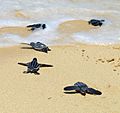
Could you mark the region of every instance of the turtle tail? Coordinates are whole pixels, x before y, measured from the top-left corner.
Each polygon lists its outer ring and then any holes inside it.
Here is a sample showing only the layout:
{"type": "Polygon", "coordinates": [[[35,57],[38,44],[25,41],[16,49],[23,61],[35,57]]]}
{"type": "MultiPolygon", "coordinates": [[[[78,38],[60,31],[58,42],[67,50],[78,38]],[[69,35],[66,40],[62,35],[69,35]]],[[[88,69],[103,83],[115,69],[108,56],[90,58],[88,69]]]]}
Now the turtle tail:
{"type": "Polygon", "coordinates": [[[99,91],[92,88],[88,88],[86,92],[89,94],[97,95],[101,95],[103,93],[99,91]]]}

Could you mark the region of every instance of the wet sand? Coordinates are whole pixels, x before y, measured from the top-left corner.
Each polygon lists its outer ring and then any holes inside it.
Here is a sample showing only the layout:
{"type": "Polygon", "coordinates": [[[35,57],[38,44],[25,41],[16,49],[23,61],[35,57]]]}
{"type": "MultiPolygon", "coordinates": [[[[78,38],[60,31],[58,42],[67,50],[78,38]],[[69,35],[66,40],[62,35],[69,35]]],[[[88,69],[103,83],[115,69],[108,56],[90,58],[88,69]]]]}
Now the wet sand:
{"type": "Polygon", "coordinates": [[[0,28],[0,34],[13,34],[18,35],[22,37],[26,37],[30,35],[31,33],[30,29],[29,29],[25,27],[14,26],[16,27],[9,26],[11,27],[4,27],[0,28]]]}
{"type": "Polygon", "coordinates": [[[62,33],[68,33],[68,34],[80,32],[83,31],[81,32],[85,31],[83,32],[87,31],[91,31],[90,30],[99,28],[100,27],[96,27],[88,24],[88,22],[84,20],[68,20],[70,21],[66,21],[60,24],[58,28],[59,32],[62,33]]]}

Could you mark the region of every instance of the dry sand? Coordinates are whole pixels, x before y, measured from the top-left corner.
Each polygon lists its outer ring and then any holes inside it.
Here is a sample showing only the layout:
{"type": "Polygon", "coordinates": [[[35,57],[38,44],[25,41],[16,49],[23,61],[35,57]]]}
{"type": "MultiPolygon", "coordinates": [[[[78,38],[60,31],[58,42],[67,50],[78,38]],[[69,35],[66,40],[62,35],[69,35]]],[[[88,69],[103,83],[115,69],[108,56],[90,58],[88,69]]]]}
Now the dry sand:
{"type": "Polygon", "coordinates": [[[21,45],[14,47],[0,48],[0,64],[1,62],[0,69],[0,113],[120,113],[119,107],[120,105],[120,57],[120,51],[119,46],[101,46],[78,44],[72,44],[74,45],[58,46],[49,47],[53,50],[47,54],[29,49],[20,49],[26,45],[21,45]],[[91,95],[82,96],[81,94],[64,94],[63,88],[68,85],[71,85],[78,81],[83,82],[94,88],[99,89],[103,94],[99,96],[91,95]],[[54,65],[54,68],[40,68],[40,75],[28,74],[22,74],[26,69],[26,67],[21,66],[16,63],[21,62],[27,62],[31,61],[35,56],[40,63],[45,63],[54,65]]]}
{"type": "Polygon", "coordinates": [[[96,46],[85,45],[79,44],[68,46],[61,46],[51,47],[52,51],[47,54],[40,52],[32,50],[21,49],[21,46],[6,48],[0,48],[0,63],[1,61],[0,70],[0,112],[3,113],[119,113],[119,109],[120,103],[119,99],[120,97],[120,58],[119,59],[120,54],[120,50],[112,47],[96,46]],[[68,85],[71,85],[79,81],[83,82],[103,92],[102,96],[86,95],[85,97],[80,94],[64,94],[63,88],[68,85]],[[27,62],[31,61],[34,57],[38,58],[38,61],[42,63],[47,63],[55,66],[52,68],[41,68],[40,75],[28,74],[21,73],[26,70],[26,67],[21,66],[16,63],[21,62],[27,62]]]}

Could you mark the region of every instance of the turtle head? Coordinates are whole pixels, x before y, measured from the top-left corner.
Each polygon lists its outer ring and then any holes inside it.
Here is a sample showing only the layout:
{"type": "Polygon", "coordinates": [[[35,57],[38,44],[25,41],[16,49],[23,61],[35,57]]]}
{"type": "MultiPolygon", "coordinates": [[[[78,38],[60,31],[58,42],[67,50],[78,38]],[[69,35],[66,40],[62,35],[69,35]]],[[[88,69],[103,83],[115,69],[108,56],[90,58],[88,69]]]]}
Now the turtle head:
{"type": "Polygon", "coordinates": [[[46,24],[43,24],[42,27],[42,29],[45,29],[46,28],[46,24]]]}
{"type": "Polygon", "coordinates": [[[33,47],[36,45],[34,44],[36,43],[32,42],[29,44],[33,47]]]}
{"type": "Polygon", "coordinates": [[[37,58],[32,58],[34,59],[32,60],[37,62],[37,58]]]}

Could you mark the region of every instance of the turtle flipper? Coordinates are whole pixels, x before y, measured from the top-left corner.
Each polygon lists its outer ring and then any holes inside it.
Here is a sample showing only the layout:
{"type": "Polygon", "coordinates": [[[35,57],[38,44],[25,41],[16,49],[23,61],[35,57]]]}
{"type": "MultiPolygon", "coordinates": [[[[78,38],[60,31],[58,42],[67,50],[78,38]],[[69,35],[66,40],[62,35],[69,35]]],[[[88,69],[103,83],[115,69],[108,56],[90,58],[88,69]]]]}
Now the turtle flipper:
{"type": "Polygon", "coordinates": [[[88,88],[86,92],[86,93],[96,95],[101,95],[103,93],[97,90],[92,88],[88,88]]]}
{"type": "Polygon", "coordinates": [[[25,74],[27,74],[31,72],[25,71],[22,72],[25,74]]]}
{"type": "Polygon", "coordinates": [[[20,65],[24,66],[28,66],[28,63],[17,63],[20,65]]]}
{"type": "Polygon", "coordinates": [[[30,45],[29,43],[28,43],[21,43],[19,44],[30,45]]]}
{"type": "Polygon", "coordinates": [[[78,87],[76,86],[68,86],[64,88],[65,91],[76,90],[78,90],[78,87]]]}
{"type": "Polygon", "coordinates": [[[42,67],[53,67],[53,65],[45,64],[39,64],[41,68],[42,67]]]}
{"type": "Polygon", "coordinates": [[[36,72],[33,73],[36,75],[40,75],[40,73],[36,72]]]}
{"type": "Polygon", "coordinates": [[[46,48],[42,48],[41,51],[47,53],[48,53],[48,48],[44,47],[46,48]]]}
{"type": "Polygon", "coordinates": [[[33,73],[36,75],[40,75],[40,73],[36,72],[31,72],[27,70],[28,71],[23,71],[24,74],[33,73]]]}
{"type": "MultiPolygon", "coordinates": [[[[21,49],[33,49],[33,47],[21,47],[21,49]]],[[[22,44],[32,46],[28,43],[20,43],[22,44]]]]}

